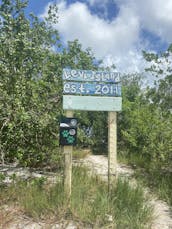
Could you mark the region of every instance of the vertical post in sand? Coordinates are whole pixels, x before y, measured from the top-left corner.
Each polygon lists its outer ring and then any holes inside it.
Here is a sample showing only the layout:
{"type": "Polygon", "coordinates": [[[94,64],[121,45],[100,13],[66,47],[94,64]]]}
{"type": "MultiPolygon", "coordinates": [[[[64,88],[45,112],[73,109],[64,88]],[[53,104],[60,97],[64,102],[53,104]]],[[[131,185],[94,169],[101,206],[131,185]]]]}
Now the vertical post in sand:
{"type": "Polygon", "coordinates": [[[111,193],[113,185],[115,185],[117,176],[116,172],[117,168],[117,112],[111,111],[112,112],[108,112],[108,188],[109,196],[111,196],[111,193]]]}
{"type": "MultiPolygon", "coordinates": [[[[67,200],[68,198],[68,200],[70,204],[71,190],[72,174],[72,156],[73,146],[64,146],[63,149],[65,162],[64,175],[64,190],[67,200]]],[[[73,111],[69,110],[67,110],[66,113],[66,117],[70,118],[73,117],[73,111]]]]}

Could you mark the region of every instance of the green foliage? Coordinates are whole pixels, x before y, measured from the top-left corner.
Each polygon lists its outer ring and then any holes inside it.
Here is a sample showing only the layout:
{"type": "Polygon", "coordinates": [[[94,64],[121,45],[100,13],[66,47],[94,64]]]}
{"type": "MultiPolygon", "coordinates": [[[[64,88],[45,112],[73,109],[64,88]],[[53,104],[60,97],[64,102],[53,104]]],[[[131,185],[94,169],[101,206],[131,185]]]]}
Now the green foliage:
{"type": "Polygon", "coordinates": [[[163,118],[160,114],[158,110],[152,109],[148,106],[144,105],[144,106],[138,104],[133,111],[129,114],[130,118],[130,127],[125,129],[121,131],[124,139],[124,143],[127,147],[127,149],[130,153],[141,154],[145,158],[145,162],[149,163],[149,165],[155,166],[158,164],[164,165],[165,163],[169,163],[172,151],[171,128],[171,120],[163,118]]]}
{"type": "Polygon", "coordinates": [[[49,48],[56,44],[59,40],[57,31],[53,30],[49,20],[46,22],[40,22],[37,17],[32,15],[30,20],[25,17],[24,12],[27,3],[22,1],[6,1],[4,0],[0,6],[0,14],[1,18],[0,31],[0,90],[1,94],[0,113],[0,132],[1,154],[7,160],[12,161],[16,158],[25,165],[37,165],[47,160],[47,156],[48,151],[52,150],[58,145],[57,136],[58,126],[56,120],[56,116],[60,115],[61,111],[60,104],[60,80],[58,76],[58,65],[55,61],[59,59],[59,55],[54,55],[54,53],[50,52],[49,48]]]}
{"type": "Polygon", "coordinates": [[[68,45],[66,49],[63,49],[63,52],[61,58],[62,68],[66,67],[70,67],[72,69],[77,69],[90,70],[94,70],[98,68],[93,63],[95,59],[95,58],[93,55],[93,54],[89,48],[84,51],[83,52],[82,46],[77,39],[73,41],[68,42],[68,45]]]}
{"type": "MultiPolygon", "coordinates": [[[[171,164],[172,144],[171,134],[172,126],[172,117],[168,110],[168,105],[162,111],[162,107],[155,103],[150,95],[154,89],[147,89],[146,91],[142,91],[140,85],[140,78],[131,76],[127,79],[126,77],[123,81],[123,109],[120,115],[118,120],[119,126],[118,125],[119,133],[119,147],[123,155],[128,156],[134,158],[138,157],[138,164],[140,161],[143,166],[152,167],[159,167],[168,166],[171,164]]],[[[158,96],[158,94],[154,92],[154,96],[158,96]]]]}
{"type": "Polygon", "coordinates": [[[172,105],[171,100],[172,102],[172,86],[171,82],[172,78],[171,73],[172,69],[170,64],[171,52],[171,45],[167,51],[159,55],[144,52],[145,59],[150,62],[150,68],[146,70],[153,75],[156,76],[154,86],[149,87],[145,90],[141,90],[140,79],[131,76],[123,80],[123,109],[118,118],[118,131],[119,129],[118,138],[118,146],[120,153],[120,160],[133,165],[136,169],[136,177],[139,178],[162,198],[170,204],[172,203],[171,198],[171,182],[172,146],[172,116],[171,111],[172,105]],[[141,170],[137,167],[142,167],[142,170],[141,170]]]}
{"type": "Polygon", "coordinates": [[[83,52],[81,44],[77,40],[68,43],[68,47],[62,47],[60,39],[57,31],[53,29],[53,23],[57,21],[57,10],[56,6],[50,6],[48,17],[43,21],[32,14],[26,18],[24,11],[27,6],[27,1],[16,0],[14,1],[8,1],[2,0],[0,7],[0,100],[0,152],[2,162],[12,162],[16,160],[27,166],[42,166],[49,161],[56,149],[59,154],[58,145],[59,123],[57,122],[62,114],[62,76],[62,69],[65,67],[84,69],[93,69],[97,67],[93,64],[94,58],[90,48],[83,52]]]}
{"type": "Polygon", "coordinates": [[[2,182],[3,181],[5,180],[5,175],[2,173],[0,173],[0,185],[2,182]]]}
{"type": "Polygon", "coordinates": [[[152,100],[155,105],[159,107],[164,111],[162,112],[171,112],[172,106],[172,102],[171,104],[172,98],[172,89],[171,91],[172,85],[172,64],[171,60],[172,56],[172,45],[170,45],[168,49],[164,53],[160,53],[158,56],[156,53],[156,57],[155,59],[155,55],[148,53],[144,52],[144,56],[147,61],[151,63],[149,69],[148,67],[147,71],[158,78],[155,80],[155,84],[154,88],[149,90],[148,94],[148,98],[152,100]]]}
{"type": "Polygon", "coordinates": [[[107,145],[108,131],[107,116],[107,112],[94,112],[88,111],[90,112],[76,112],[76,116],[78,117],[79,123],[79,129],[78,133],[79,139],[78,144],[82,147],[91,147],[92,151],[99,154],[102,153],[107,153],[107,145]]]}

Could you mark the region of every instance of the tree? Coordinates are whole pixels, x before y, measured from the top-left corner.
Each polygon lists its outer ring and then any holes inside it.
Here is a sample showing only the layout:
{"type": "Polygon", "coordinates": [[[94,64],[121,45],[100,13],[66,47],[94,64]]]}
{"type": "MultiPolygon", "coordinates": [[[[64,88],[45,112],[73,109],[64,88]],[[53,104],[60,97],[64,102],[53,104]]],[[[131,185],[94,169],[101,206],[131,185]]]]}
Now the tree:
{"type": "Polygon", "coordinates": [[[154,86],[151,90],[150,88],[148,95],[147,95],[149,99],[151,99],[153,103],[161,108],[163,112],[167,112],[168,113],[172,111],[172,60],[172,45],[170,45],[168,49],[164,53],[156,54],[143,52],[145,59],[150,63],[150,67],[145,69],[158,79],[154,81],[154,86]]]}
{"type": "Polygon", "coordinates": [[[54,45],[58,45],[59,41],[58,32],[52,29],[52,7],[49,12],[49,16],[45,21],[41,21],[32,14],[28,20],[25,15],[24,10],[27,5],[27,1],[23,1],[17,0],[13,1],[2,0],[0,7],[0,85],[1,99],[0,111],[1,115],[0,124],[0,130],[1,154],[2,160],[12,161],[16,158],[25,165],[35,165],[47,160],[47,153],[54,149],[58,143],[57,139],[58,135],[58,126],[56,118],[61,112],[61,102],[60,97],[61,89],[60,85],[61,81],[58,68],[60,63],[60,55],[52,52],[50,48],[54,45]]]}
{"type": "MultiPolygon", "coordinates": [[[[58,32],[53,29],[53,23],[57,21],[57,9],[55,5],[50,7],[48,17],[43,21],[33,15],[29,17],[25,17],[25,9],[27,6],[27,1],[15,0],[2,0],[0,7],[0,91],[1,95],[0,100],[0,143],[1,147],[0,150],[2,161],[13,161],[16,159],[21,163],[25,165],[35,166],[39,165],[48,164],[52,157],[59,157],[59,146],[58,136],[59,130],[59,119],[63,113],[62,108],[62,69],[66,67],[82,69],[97,69],[98,64],[94,64],[95,59],[90,49],[83,50],[81,44],[76,40],[68,43],[67,47],[62,47],[58,32]]],[[[81,123],[85,123],[86,115],[83,116],[78,113],[80,117],[81,123]]],[[[81,130],[85,136],[85,132],[81,130]]]]}
{"type": "Polygon", "coordinates": [[[150,68],[146,70],[156,75],[157,79],[153,88],[148,87],[147,90],[141,90],[139,83],[140,82],[139,78],[135,78],[131,77],[123,82],[123,109],[119,118],[119,127],[120,131],[119,138],[119,146],[122,152],[127,156],[137,159],[144,165],[152,167],[159,167],[170,166],[172,158],[172,141],[171,137],[172,133],[172,122],[171,107],[172,103],[171,92],[171,66],[169,63],[171,56],[171,47],[168,51],[160,55],[149,53],[144,53],[145,57],[150,63],[150,68]]]}

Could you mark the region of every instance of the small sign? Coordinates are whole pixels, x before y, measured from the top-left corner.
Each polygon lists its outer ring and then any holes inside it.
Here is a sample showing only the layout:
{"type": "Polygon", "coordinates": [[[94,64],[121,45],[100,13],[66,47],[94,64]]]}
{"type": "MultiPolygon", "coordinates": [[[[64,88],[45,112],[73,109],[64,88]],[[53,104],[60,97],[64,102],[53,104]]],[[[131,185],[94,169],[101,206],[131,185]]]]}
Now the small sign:
{"type": "Polygon", "coordinates": [[[60,145],[64,146],[67,145],[74,145],[72,146],[76,145],[76,139],[77,133],[77,129],[73,128],[65,127],[60,127],[60,145]]]}
{"type": "Polygon", "coordinates": [[[109,84],[91,83],[87,83],[69,82],[64,82],[63,89],[63,94],[68,94],[85,95],[92,95],[107,96],[120,97],[121,95],[121,85],[119,84],[109,84]]]}
{"type": "Polygon", "coordinates": [[[69,118],[65,117],[61,120],[60,127],[60,145],[64,146],[67,145],[76,145],[77,137],[77,119],[75,118],[69,118]]]}
{"type": "Polygon", "coordinates": [[[100,82],[115,83],[119,83],[120,81],[120,73],[118,72],[112,72],[100,71],[82,70],[64,69],[63,70],[63,80],[66,81],[83,81],[90,82],[88,81],[95,82],[100,82]]]}
{"type": "Polygon", "coordinates": [[[63,109],[66,110],[78,110],[97,111],[121,111],[122,107],[122,98],[120,97],[106,97],[88,96],[81,96],[67,95],[63,95],[63,109]]]}

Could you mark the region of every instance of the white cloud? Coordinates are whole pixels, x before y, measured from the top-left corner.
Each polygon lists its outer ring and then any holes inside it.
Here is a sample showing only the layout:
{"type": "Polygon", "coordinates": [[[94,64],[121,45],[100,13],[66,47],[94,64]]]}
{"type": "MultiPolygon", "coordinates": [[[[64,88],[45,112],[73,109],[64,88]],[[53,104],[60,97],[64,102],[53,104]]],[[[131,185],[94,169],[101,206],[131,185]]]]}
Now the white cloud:
{"type": "MultiPolygon", "coordinates": [[[[96,15],[91,14],[90,10],[86,4],[86,3],[77,2],[67,5],[65,0],[61,0],[57,2],[59,10],[58,14],[59,18],[59,23],[55,26],[59,31],[66,43],[69,40],[79,39],[84,48],[91,47],[95,55],[99,59],[104,59],[105,65],[115,64],[120,71],[125,71],[129,72],[136,71],[142,71],[144,68],[144,62],[141,53],[141,49],[147,47],[148,42],[141,39],[140,32],[143,28],[152,32],[161,37],[163,40],[168,42],[172,40],[172,32],[171,28],[172,20],[172,0],[165,0],[167,1],[160,0],[114,0],[114,3],[118,5],[119,11],[117,17],[110,22],[96,15]]],[[[87,0],[92,7],[96,4],[100,4],[104,7],[107,3],[107,0],[87,0]]],[[[47,8],[44,14],[44,16],[47,12],[47,8]]]]}
{"type": "Polygon", "coordinates": [[[134,13],[138,15],[140,20],[140,26],[143,28],[148,30],[156,35],[160,36],[163,41],[170,42],[172,41],[172,32],[171,28],[172,22],[172,1],[170,0],[165,0],[167,1],[161,0],[114,0],[120,7],[125,6],[129,7],[133,12],[134,13]]]}
{"type": "Polygon", "coordinates": [[[141,54],[136,50],[130,50],[128,53],[120,58],[121,57],[115,57],[112,55],[107,55],[104,59],[104,65],[106,66],[110,66],[114,64],[117,66],[118,66],[118,70],[121,72],[127,72],[131,73],[136,72],[142,72],[145,67],[145,63],[141,54]]]}
{"type": "Polygon", "coordinates": [[[91,15],[88,9],[85,5],[80,3],[76,3],[69,8],[63,11],[61,15],[62,20],[59,20],[59,25],[57,25],[59,30],[63,33],[68,40],[70,36],[72,40],[73,39],[78,38],[85,47],[91,46],[96,55],[102,58],[107,54],[116,52],[116,55],[119,55],[121,52],[124,53],[132,46],[137,39],[139,34],[137,19],[131,15],[130,20],[125,16],[131,14],[127,9],[123,9],[120,14],[117,20],[113,21],[109,23],[102,19],[101,19],[94,15],[91,15]]]}
{"type": "Polygon", "coordinates": [[[114,59],[115,65],[118,62],[119,67],[123,65],[127,66],[131,66],[129,63],[125,64],[124,61],[130,62],[130,58],[127,58],[128,54],[131,58],[131,53],[133,48],[135,44],[139,38],[139,25],[137,16],[127,7],[122,7],[117,18],[111,22],[109,22],[95,15],[92,15],[87,6],[88,5],[78,2],[77,2],[68,6],[65,1],[61,1],[58,5],[59,11],[59,22],[56,27],[62,35],[64,39],[64,41],[78,39],[82,44],[84,48],[91,47],[94,53],[97,58],[107,59],[109,55],[114,59]]]}
{"type": "Polygon", "coordinates": [[[170,0],[162,1],[164,0],[152,0],[152,2],[149,7],[149,3],[148,0],[143,4],[142,8],[139,8],[139,12],[143,14],[142,15],[143,26],[161,37],[161,39],[168,42],[172,41],[172,32],[171,28],[172,22],[172,1],[170,0]],[[148,5],[147,10],[144,5],[145,4],[146,5],[147,4],[148,5]]]}

